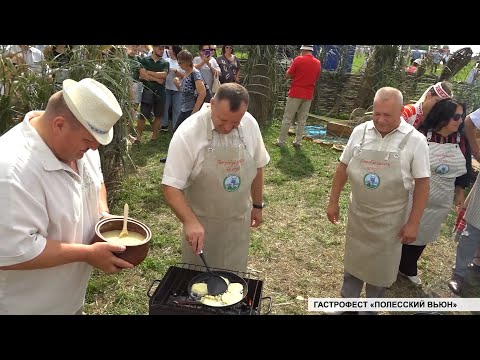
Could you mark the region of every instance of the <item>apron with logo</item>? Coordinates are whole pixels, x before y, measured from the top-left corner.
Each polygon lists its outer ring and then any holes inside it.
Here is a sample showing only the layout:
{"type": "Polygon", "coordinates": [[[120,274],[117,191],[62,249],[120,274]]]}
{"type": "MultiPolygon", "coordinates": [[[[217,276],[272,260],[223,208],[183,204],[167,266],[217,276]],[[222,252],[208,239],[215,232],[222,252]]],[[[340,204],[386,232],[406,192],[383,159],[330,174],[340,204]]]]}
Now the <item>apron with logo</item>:
{"type": "MultiPolygon", "coordinates": [[[[212,130],[210,110],[197,121],[207,121],[207,128],[208,144],[204,150],[204,161],[202,169],[189,187],[184,190],[186,199],[205,230],[205,238],[203,251],[209,266],[235,271],[246,271],[247,267],[251,226],[251,206],[250,201],[251,185],[257,173],[256,165],[246,148],[241,127],[225,135],[212,130]]],[[[203,263],[184,238],[182,242],[182,262],[204,266],[203,263]]]]}
{"type": "Polygon", "coordinates": [[[369,150],[362,149],[365,137],[366,130],[365,126],[359,149],[348,164],[347,173],[352,189],[349,203],[344,262],[345,271],[369,284],[381,287],[388,287],[396,280],[400,261],[402,244],[399,235],[400,228],[406,223],[408,199],[408,192],[404,186],[401,170],[400,155],[413,130],[406,134],[400,143],[396,152],[369,150]]]}
{"type": "MultiPolygon", "coordinates": [[[[454,198],[456,178],[466,173],[466,160],[459,146],[460,138],[460,133],[457,133],[457,144],[447,143],[441,144],[434,142],[430,142],[433,133],[430,129],[427,134],[427,138],[429,149],[430,165],[431,173],[429,198],[422,217],[417,235],[417,240],[409,245],[421,246],[426,245],[436,240],[440,232],[441,226],[452,207],[454,198]]],[[[409,198],[409,210],[412,206],[414,189],[412,189],[409,198]]]]}

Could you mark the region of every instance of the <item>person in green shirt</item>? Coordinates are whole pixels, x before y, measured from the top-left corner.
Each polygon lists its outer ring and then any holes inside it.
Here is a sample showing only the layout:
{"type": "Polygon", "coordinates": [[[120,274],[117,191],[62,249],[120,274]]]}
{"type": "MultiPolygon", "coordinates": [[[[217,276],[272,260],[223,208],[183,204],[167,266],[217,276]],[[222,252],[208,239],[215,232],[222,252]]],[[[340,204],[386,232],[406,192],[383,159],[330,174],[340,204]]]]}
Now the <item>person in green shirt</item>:
{"type": "Polygon", "coordinates": [[[154,118],[152,125],[152,141],[157,139],[160,130],[162,115],[163,117],[165,102],[165,82],[169,69],[169,64],[162,58],[164,50],[164,45],[153,45],[153,49],[152,54],[144,58],[140,57],[136,58],[140,64],[139,77],[143,85],[143,90],[140,109],[141,114],[137,123],[137,136],[135,143],[140,142],[147,118],[151,122],[152,111],[154,118]]]}

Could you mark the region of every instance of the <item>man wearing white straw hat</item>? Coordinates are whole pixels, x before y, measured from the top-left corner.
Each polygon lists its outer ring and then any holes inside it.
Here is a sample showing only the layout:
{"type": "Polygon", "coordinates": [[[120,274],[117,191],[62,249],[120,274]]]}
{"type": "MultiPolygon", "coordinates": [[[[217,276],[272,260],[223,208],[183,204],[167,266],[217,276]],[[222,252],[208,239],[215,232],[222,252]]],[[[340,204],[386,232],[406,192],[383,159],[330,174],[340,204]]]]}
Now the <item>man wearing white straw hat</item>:
{"type": "Polygon", "coordinates": [[[293,144],[296,148],[300,147],[304,132],[304,129],[313,97],[316,82],[320,75],[321,69],[320,61],[312,55],[313,50],[313,45],[302,45],[300,48],[301,52],[300,56],[296,57],[289,68],[286,73],[286,78],[292,80],[287,99],[281,128],[279,136],[275,144],[278,146],[284,146],[288,133],[289,129],[295,117],[297,121],[296,132],[296,137],[293,144]]]}
{"type": "Polygon", "coordinates": [[[63,89],[51,96],[44,111],[31,111],[26,114],[24,120],[0,137],[0,204],[0,235],[0,314],[82,314],[87,285],[93,266],[107,273],[115,273],[133,266],[113,254],[124,250],[124,246],[100,242],[91,245],[95,225],[101,217],[108,215],[108,206],[97,147],[110,143],[113,137],[113,127],[122,115],[122,111],[115,97],[108,88],[93,79],[86,78],[78,82],[68,79],[63,82],[63,89]]]}

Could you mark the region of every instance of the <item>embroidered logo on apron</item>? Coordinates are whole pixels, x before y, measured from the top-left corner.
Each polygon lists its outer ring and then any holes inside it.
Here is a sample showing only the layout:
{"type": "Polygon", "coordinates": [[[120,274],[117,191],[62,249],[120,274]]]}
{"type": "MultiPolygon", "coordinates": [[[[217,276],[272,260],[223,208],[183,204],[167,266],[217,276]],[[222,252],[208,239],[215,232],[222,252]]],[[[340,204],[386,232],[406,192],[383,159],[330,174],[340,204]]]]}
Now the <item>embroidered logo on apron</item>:
{"type": "Polygon", "coordinates": [[[232,174],[226,177],[223,182],[224,189],[229,192],[232,192],[237,191],[240,186],[241,181],[239,176],[232,174]]]}
{"type": "Polygon", "coordinates": [[[378,175],[374,173],[367,173],[364,178],[364,185],[369,189],[377,189],[380,183],[380,179],[378,175]]]}
{"type": "Polygon", "coordinates": [[[435,170],[435,173],[438,174],[442,175],[443,174],[447,174],[449,171],[449,166],[446,164],[440,164],[442,165],[438,165],[435,170]]]}

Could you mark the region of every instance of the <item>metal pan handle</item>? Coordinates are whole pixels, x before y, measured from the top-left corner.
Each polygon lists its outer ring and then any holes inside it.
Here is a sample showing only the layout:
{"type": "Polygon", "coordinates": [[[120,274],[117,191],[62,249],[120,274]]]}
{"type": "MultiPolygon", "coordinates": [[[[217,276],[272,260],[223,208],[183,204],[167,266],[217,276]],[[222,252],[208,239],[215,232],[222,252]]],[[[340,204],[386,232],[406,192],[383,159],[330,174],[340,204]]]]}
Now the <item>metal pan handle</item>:
{"type": "MultiPolygon", "coordinates": [[[[153,295],[151,291],[153,287],[156,283],[160,283],[162,281],[157,279],[158,280],[156,280],[152,283],[147,291],[147,295],[150,299],[153,295]]],[[[158,287],[158,284],[156,288],[155,286],[155,291],[158,287]]]]}
{"type": "Polygon", "coordinates": [[[261,314],[261,309],[259,309],[259,314],[263,315],[267,315],[271,313],[272,307],[272,298],[269,296],[265,297],[262,297],[261,299],[263,304],[264,299],[265,300],[268,299],[269,301],[268,310],[265,314],[261,314]]]}
{"type": "Polygon", "coordinates": [[[186,300],[180,301],[174,300],[173,302],[177,305],[202,305],[204,304],[199,301],[191,300],[186,300]]]}

